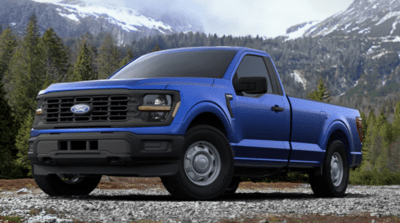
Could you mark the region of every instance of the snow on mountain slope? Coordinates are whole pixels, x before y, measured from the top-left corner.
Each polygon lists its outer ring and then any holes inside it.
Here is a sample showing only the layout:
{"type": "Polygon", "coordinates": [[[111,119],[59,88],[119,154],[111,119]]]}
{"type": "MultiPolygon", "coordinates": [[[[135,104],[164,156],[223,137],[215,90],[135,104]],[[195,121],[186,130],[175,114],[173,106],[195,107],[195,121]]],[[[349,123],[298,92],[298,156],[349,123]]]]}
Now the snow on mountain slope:
{"type": "Polygon", "coordinates": [[[365,35],[369,37],[380,38],[387,41],[394,42],[400,41],[400,20],[400,0],[355,0],[347,9],[332,16],[318,23],[307,23],[307,27],[294,32],[292,27],[297,27],[298,25],[288,28],[286,37],[290,40],[292,36],[299,37],[334,36],[356,36],[365,35]]]}
{"type": "Polygon", "coordinates": [[[119,26],[124,30],[129,31],[138,31],[138,27],[145,27],[151,29],[155,29],[163,33],[167,30],[172,32],[172,27],[160,21],[156,21],[153,19],[145,16],[131,9],[125,7],[110,5],[105,6],[96,4],[86,3],[82,1],[70,1],[38,0],[31,0],[40,3],[48,3],[53,4],[59,6],[57,9],[59,15],[66,17],[79,23],[80,18],[90,17],[99,18],[103,18],[107,19],[109,23],[115,24],[119,26]]]}
{"type": "Polygon", "coordinates": [[[295,81],[302,84],[305,91],[306,89],[306,83],[307,81],[303,76],[300,71],[296,70],[294,70],[292,74],[291,72],[291,76],[294,77],[295,81]]]}
{"type": "Polygon", "coordinates": [[[304,23],[295,28],[297,30],[293,31],[287,31],[289,32],[287,36],[288,37],[287,40],[295,39],[303,36],[304,32],[308,30],[310,28],[314,26],[319,22],[317,21],[311,21],[313,22],[304,23]]]}
{"type": "Polygon", "coordinates": [[[204,32],[203,26],[199,20],[192,15],[165,10],[159,11],[156,14],[153,9],[146,8],[130,3],[119,1],[76,0],[0,0],[0,26],[5,27],[10,26],[15,32],[22,36],[31,15],[35,12],[38,22],[40,32],[44,33],[48,28],[52,27],[61,38],[66,38],[80,36],[88,32],[95,36],[101,33],[111,33],[118,44],[121,45],[129,44],[138,39],[151,36],[184,32],[204,32]]]}

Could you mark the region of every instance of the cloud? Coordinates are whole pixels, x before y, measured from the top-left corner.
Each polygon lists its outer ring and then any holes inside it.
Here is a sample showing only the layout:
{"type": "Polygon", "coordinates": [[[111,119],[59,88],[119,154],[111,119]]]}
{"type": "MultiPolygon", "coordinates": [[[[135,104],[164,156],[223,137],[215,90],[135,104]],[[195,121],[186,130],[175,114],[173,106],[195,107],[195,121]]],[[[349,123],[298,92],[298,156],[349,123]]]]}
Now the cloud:
{"type": "Polygon", "coordinates": [[[208,2],[207,13],[208,15],[205,20],[205,30],[213,33],[237,36],[256,35],[271,37],[285,34],[287,27],[309,21],[322,20],[348,7],[352,0],[335,0],[336,4],[329,0],[270,0],[266,1],[262,0],[255,0],[251,1],[241,0],[222,0],[220,1],[212,1],[208,2]]]}
{"type": "Polygon", "coordinates": [[[353,0],[267,0],[217,0],[193,0],[189,1],[183,0],[171,0],[167,1],[159,0],[135,1],[124,0],[124,3],[128,6],[143,12],[148,15],[156,17],[163,13],[171,13],[184,16],[200,22],[204,27],[206,33],[216,34],[220,36],[224,35],[243,36],[250,35],[255,36],[257,35],[262,36],[273,37],[285,34],[288,27],[305,22],[317,20],[322,20],[338,12],[347,8],[353,0]]]}
{"type": "MultiPolygon", "coordinates": [[[[206,33],[216,34],[220,36],[225,35],[242,36],[253,35],[272,37],[285,34],[288,27],[308,21],[322,20],[342,10],[345,10],[354,0],[252,0],[167,0],[148,0],[144,1],[138,0],[120,0],[116,1],[104,0],[80,0],[88,3],[104,5],[115,5],[129,7],[155,19],[159,19],[163,14],[167,14],[186,19],[193,23],[202,24],[206,33]]],[[[35,0],[47,2],[60,0],[35,0]]]]}

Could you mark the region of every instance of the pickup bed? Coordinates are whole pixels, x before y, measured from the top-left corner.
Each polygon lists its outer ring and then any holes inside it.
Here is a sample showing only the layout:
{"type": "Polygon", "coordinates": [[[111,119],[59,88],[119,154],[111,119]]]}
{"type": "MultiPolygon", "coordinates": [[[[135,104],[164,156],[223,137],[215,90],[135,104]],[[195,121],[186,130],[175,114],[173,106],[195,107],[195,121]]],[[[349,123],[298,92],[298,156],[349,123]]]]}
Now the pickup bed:
{"type": "Polygon", "coordinates": [[[275,178],[292,171],[308,173],[311,187],[315,195],[321,197],[342,197],[346,192],[349,176],[349,168],[356,167],[361,164],[362,131],[359,111],[330,104],[286,96],[277,71],[270,57],[266,52],[242,47],[194,47],[160,51],[144,55],[126,65],[105,80],[53,84],[37,95],[38,105],[29,142],[28,156],[31,162],[35,181],[44,192],[51,196],[89,194],[98,184],[102,175],[145,177],[160,177],[166,189],[175,197],[183,199],[205,200],[214,199],[224,194],[234,194],[242,177],[259,178],[275,178]]]}

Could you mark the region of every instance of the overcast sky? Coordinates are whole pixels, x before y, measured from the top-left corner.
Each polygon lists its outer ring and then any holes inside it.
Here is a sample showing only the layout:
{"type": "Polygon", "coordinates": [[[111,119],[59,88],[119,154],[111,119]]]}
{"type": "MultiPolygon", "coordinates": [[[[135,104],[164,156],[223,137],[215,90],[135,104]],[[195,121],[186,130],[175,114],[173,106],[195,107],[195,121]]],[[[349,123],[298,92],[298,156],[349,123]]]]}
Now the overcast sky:
{"type": "MultiPolygon", "coordinates": [[[[206,34],[215,33],[219,36],[225,35],[240,36],[252,35],[254,38],[257,34],[262,37],[274,37],[286,34],[286,29],[293,25],[299,24],[305,22],[318,20],[320,21],[345,9],[354,1],[352,0],[113,0],[81,0],[85,2],[90,2],[94,4],[121,4],[133,9],[137,10],[145,8],[155,14],[166,12],[166,11],[185,14],[198,20],[203,26],[206,34]]],[[[58,2],[61,0],[36,0],[39,1],[54,1],[58,2]]],[[[80,1],[78,0],[65,0],[68,1],[80,1]]]]}
{"type": "Polygon", "coordinates": [[[287,28],[293,25],[309,21],[322,20],[342,10],[345,10],[354,0],[189,0],[150,0],[142,1],[122,0],[131,7],[145,7],[161,12],[166,10],[170,11],[187,13],[195,16],[202,21],[205,33],[216,34],[220,36],[224,35],[243,36],[247,35],[273,37],[285,34],[287,28]]]}

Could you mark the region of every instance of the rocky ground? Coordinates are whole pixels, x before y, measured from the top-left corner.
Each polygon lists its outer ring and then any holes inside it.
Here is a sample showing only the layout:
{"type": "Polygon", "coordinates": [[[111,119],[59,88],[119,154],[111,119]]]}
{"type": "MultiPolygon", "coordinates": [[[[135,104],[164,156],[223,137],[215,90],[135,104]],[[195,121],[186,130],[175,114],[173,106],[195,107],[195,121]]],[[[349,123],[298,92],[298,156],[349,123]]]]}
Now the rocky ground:
{"type": "MultiPolygon", "coordinates": [[[[126,222],[145,220],[151,220],[161,222],[285,222],[400,222],[400,186],[369,186],[349,185],[346,197],[342,198],[328,199],[315,198],[308,184],[292,183],[263,183],[241,182],[237,193],[232,196],[223,196],[218,201],[208,202],[186,202],[174,200],[164,188],[159,178],[104,177],[95,191],[88,196],[71,198],[63,197],[49,197],[39,189],[33,179],[0,180],[0,215],[5,214],[9,216],[16,215],[26,222],[48,222],[55,221],[56,217],[44,219],[45,216],[58,216],[58,222],[126,222]]],[[[5,217],[0,217],[0,222],[6,222],[5,217]]]]}

